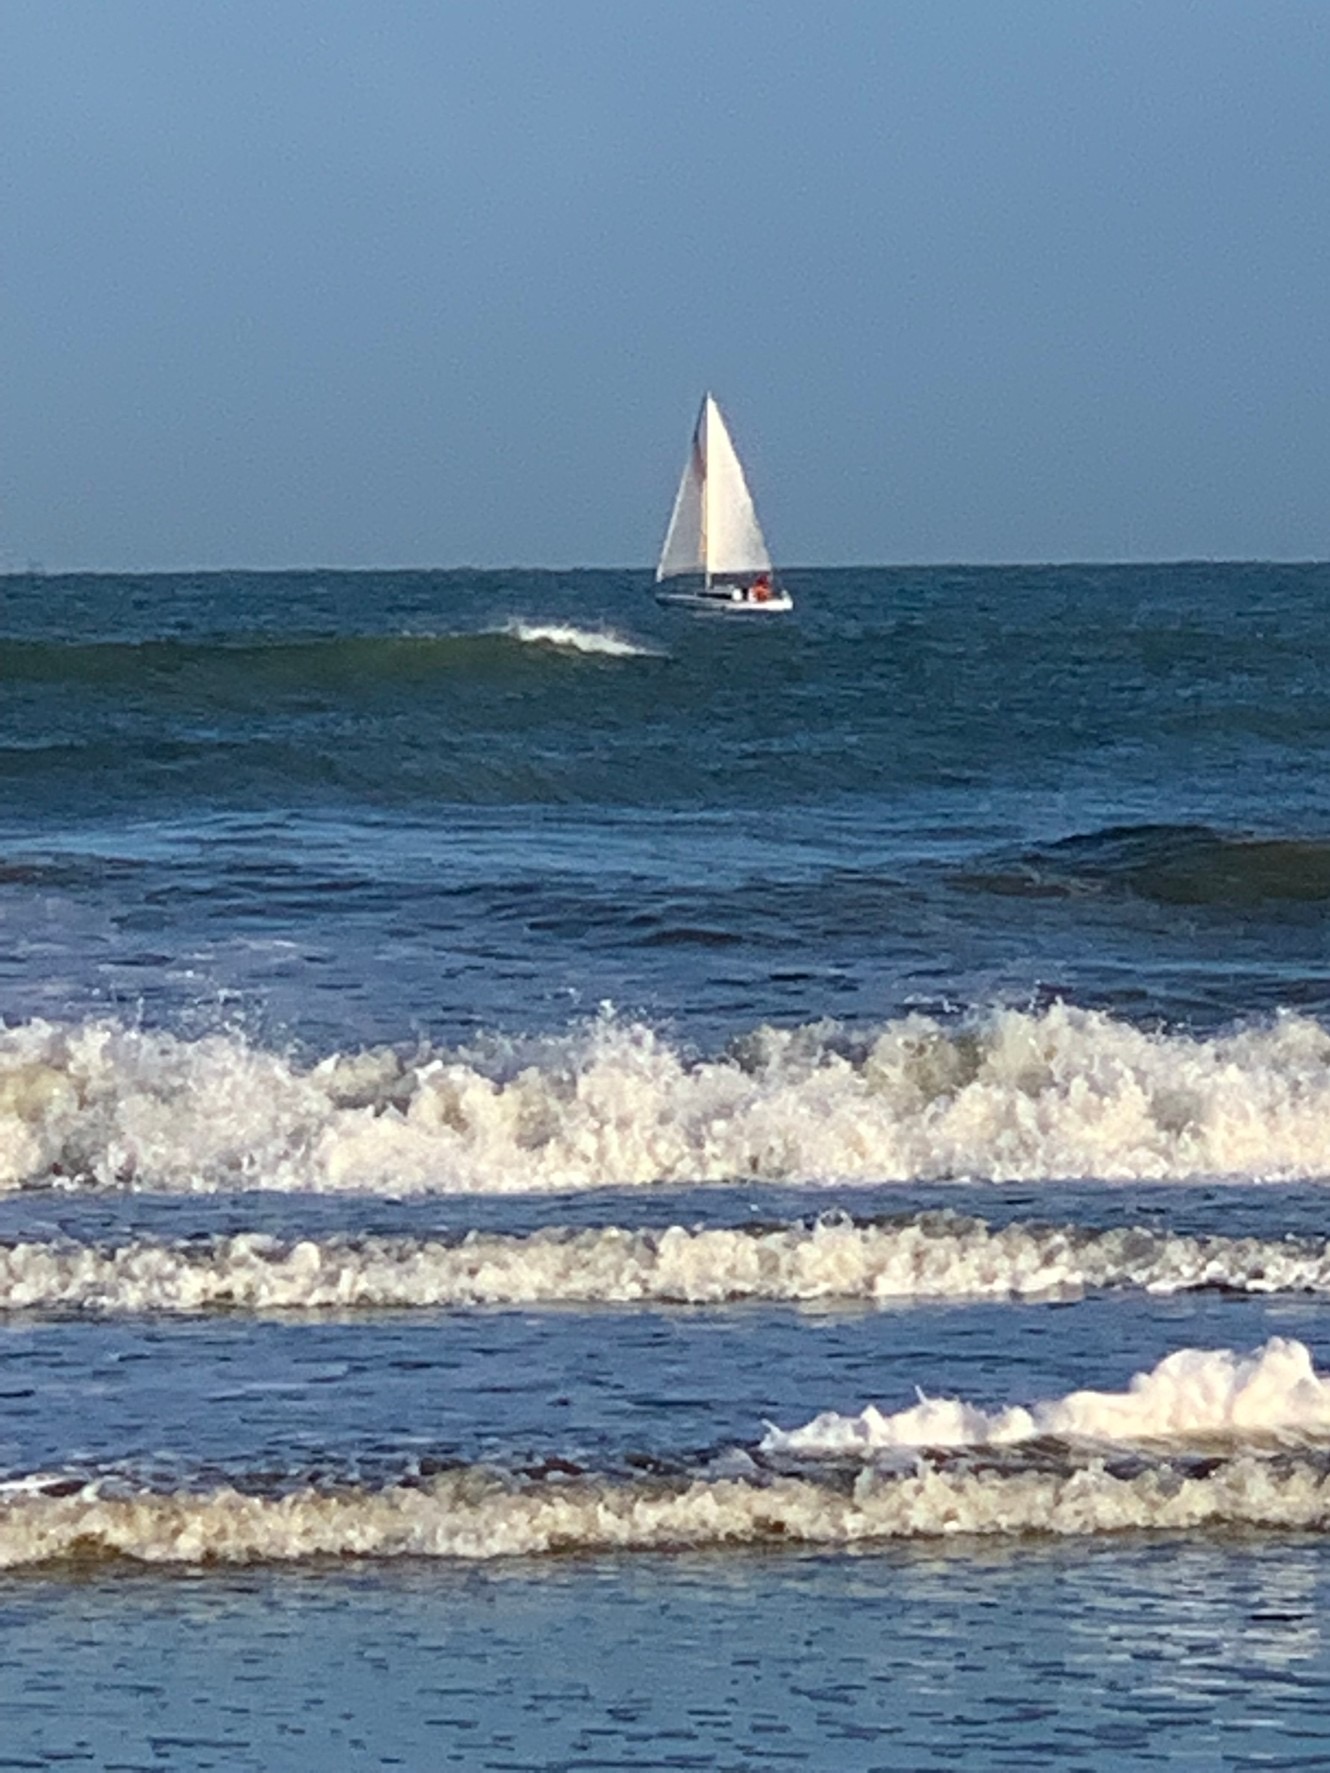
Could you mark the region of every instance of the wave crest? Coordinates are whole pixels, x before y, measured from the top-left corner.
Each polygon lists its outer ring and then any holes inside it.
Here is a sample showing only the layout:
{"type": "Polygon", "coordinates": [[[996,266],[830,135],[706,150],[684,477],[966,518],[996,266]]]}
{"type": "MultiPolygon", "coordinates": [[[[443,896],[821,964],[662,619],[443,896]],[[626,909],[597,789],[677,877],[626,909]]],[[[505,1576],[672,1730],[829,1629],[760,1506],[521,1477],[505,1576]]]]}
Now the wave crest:
{"type": "Polygon", "coordinates": [[[801,1456],[875,1456],[922,1448],[1013,1447],[1040,1437],[1125,1445],[1184,1445],[1201,1437],[1210,1443],[1292,1435],[1320,1439],[1330,1435],[1330,1383],[1315,1373],[1308,1348],[1296,1340],[1275,1337],[1249,1355],[1227,1350],[1181,1349],[1169,1355],[1148,1372],[1136,1374],[1125,1392],[1078,1391],[1062,1398],[990,1413],[961,1399],[930,1399],[920,1393],[917,1404],[888,1416],[872,1405],[855,1418],[826,1412],[793,1432],[771,1428],[762,1444],[764,1451],[801,1456]]]}
{"type": "Polygon", "coordinates": [[[522,643],[609,657],[660,657],[658,650],[627,639],[611,630],[603,628],[587,629],[571,623],[538,622],[522,618],[512,618],[499,632],[522,643]]]}
{"type": "Polygon", "coordinates": [[[265,1496],[226,1487],[206,1492],[103,1496],[93,1484],[65,1496],[18,1488],[0,1498],[0,1568],[13,1569],[76,1559],[130,1560],[148,1564],[270,1564],[332,1557],[490,1559],[501,1557],[800,1544],[832,1548],[954,1536],[1094,1535],[1128,1530],[1183,1531],[1235,1525],[1289,1530],[1323,1528],[1330,1517],[1330,1475],[1313,1459],[1274,1460],[1247,1455],[1195,1472],[1163,1465],[1120,1474],[1099,1463],[1069,1471],[999,1471],[922,1465],[908,1475],[867,1469],[851,1486],[797,1476],[621,1482],[592,1476],[534,1483],[478,1467],[451,1472],[418,1483],[265,1496]]]}
{"type": "Polygon", "coordinates": [[[0,1246],[0,1311],[60,1310],[103,1313],[468,1308],[485,1306],[712,1305],[740,1301],[873,1304],[894,1301],[1076,1297],[1091,1289],[1134,1289],[1159,1294],[1210,1288],[1256,1293],[1330,1291],[1330,1243],[1194,1237],[1135,1229],[1097,1231],[1016,1223],[1001,1229],[944,1212],[884,1224],[857,1224],[842,1216],[772,1228],[553,1228],[525,1235],[470,1232],[455,1241],[380,1236],[285,1241],[251,1231],[202,1241],[136,1241],[117,1247],[39,1241],[0,1246]]]}
{"type": "Polygon", "coordinates": [[[966,871],[959,877],[963,886],[1006,896],[1041,898],[1073,898],[1100,894],[1129,896],[1169,906],[1244,910],[1282,903],[1321,903],[1330,897],[1330,845],[1313,838],[1262,836],[1217,830],[1204,825],[1116,825],[1032,848],[983,869],[966,871]]]}
{"type": "Polygon", "coordinates": [[[70,1027],[37,1021],[0,1032],[0,1187],[43,1181],[177,1190],[246,1188],[471,1193],[543,1192],[659,1182],[1101,1178],[1163,1181],[1212,1176],[1291,1178],[1330,1175],[1330,1036],[1315,1022],[1297,1015],[1213,1039],[1147,1033],[1102,1014],[1058,1004],[1043,1012],[1002,1011],[966,1030],[915,1015],[853,1040],[832,1024],[794,1030],[761,1029],[722,1057],[694,1061],[645,1027],[605,1019],[556,1037],[407,1060],[388,1048],[333,1056],[308,1070],[226,1035],[192,1041],[100,1020],[70,1027]]]}

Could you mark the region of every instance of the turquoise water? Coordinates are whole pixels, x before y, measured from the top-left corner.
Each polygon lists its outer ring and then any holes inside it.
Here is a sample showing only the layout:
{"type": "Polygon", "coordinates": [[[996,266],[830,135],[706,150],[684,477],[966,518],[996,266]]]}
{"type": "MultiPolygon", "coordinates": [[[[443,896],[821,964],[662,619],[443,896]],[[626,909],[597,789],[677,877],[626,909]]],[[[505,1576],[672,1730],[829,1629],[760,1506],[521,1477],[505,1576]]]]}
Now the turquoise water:
{"type": "Polygon", "coordinates": [[[120,1766],[1295,1766],[1324,1758],[1323,1525],[1330,1516],[1330,1226],[1330,652],[1326,566],[1171,566],[792,573],[794,617],[741,625],[657,610],[645,574],[343,573],[5,579],[0,616],[0,1764],[120,1766]]]}

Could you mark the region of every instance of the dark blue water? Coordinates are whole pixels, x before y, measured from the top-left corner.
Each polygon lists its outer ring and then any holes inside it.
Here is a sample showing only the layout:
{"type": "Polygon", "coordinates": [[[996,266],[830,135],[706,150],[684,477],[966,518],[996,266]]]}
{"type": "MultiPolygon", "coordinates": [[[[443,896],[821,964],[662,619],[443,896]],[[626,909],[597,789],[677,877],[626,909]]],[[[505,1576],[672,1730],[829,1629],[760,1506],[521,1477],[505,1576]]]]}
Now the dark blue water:
{"type": "Polygon", "coordinates": [[[167,1023],[221,998],[263,1025],[322,1045],[496,1027],[554,1027],[604,998],[711,1043],[764,1017],[874,1016],[1051,994],[1205,1028],[1280,1006],[1326,1007],[1324,916],[1330,887],[1326,567],[1195,566],[1163,568],[887,570],[794,574],[795,615],[758,622],[689,619],[655,609],[642,576],[612,573],[227,575],[6,580],[0,724],[0,883],[11,940],[4,981],[11,1014],[110,1003],[167,1023]],[[589,651],[607,633],[638,652],[589,651]]]}
{"type": "Polygon", "coordinates": [[[5,1752],[21,1765],[928,1766],[1313,1765],[1322,1754],[1329,1401],[1321,1261],[1330,1155],[1330,567],[1186,565],[792,572],[793,616],[730,623],[658,610],[642,573],[329,573],[4,579],[0,591],[0,1700],[5,1752]],[[1148,1395],[1149,1435],[894,1447],[882,1461],[773,1455],[768,1429],[961,1398],[985,1421],[1087,1392],[1115,1394],[1188,1349],[1191,1376],[1148,1395]],[[1079,1238],[1133,1228],[1106,1280],[1071,1273],[1079,1238]],[[1181,1281],[1159,1290],[1157,1239],[1208,1238],[1181,1281]],[[807,1279],[800,1244],[842,1227],[848,1251],[807,1279]],[[994,1280],[988,1233],[1051,1279],[994,1280]],[[898,1233],[907,1254],[867,1278],[857,1265],[898,1233]]]}

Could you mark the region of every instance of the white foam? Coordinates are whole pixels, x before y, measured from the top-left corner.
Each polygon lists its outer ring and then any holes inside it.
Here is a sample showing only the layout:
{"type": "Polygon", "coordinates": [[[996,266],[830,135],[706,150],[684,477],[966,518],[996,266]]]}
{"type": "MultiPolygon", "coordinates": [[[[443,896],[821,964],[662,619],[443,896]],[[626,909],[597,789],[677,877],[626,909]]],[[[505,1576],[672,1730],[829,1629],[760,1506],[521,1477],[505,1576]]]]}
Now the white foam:
{"type": "Polygon", "coordinates": [[[658,650],[630,640],[606,628],[589,629],[566,623],[536,622],[514,617],[501,630],[502,634],[526,644],[535,644],[584,653],[615,657],[659,657],[658,650]]]}
{"type": "Polygon", "coordinates": [[[739,1300],[876,1303],[916,1299],[1072,1298],[1090,1289],[1117,1287],[1163,1293],[1216,1285],[1235,1290],[1330,1292],[1330,1246],[1243,1239],[1195,1238],[1130,1230],[1092,1232],[1017,1223],[1000,1229],[949,1215],[926,1215],[902,1223],[857,1225],[844,1218],[754,1231],[729,1228],[552,1228],[524,1236],[470,1232],[459,1241],[390,1237],[283,1240],[252,1233],[177,1243],[143,1240],[112,1247],[41,1240],[0,1245],[0,1311],[55,1309],[106,1312],[193,1312],[217,1309],[258,1311],[535,1305],[713,1304],[739,1300]]]}
{"type": "Polygon", "coordinates": [[[1316,1463],[1242,1455],[1200,1476],[1160,1466],[1122,1477],[1095,1463],[1080,1470],[996,1472],[922,1466],[908,1475],[866,1469],[850,1491],[796,1476],[763,1481],[708,1477],[675,1485],[583,1479],[529,1484],[480,1469],[453,1472],[416,1486],[300,1491],[274,1499],[225,1488],[209,1492],[104,1496],[90,1483],[71,1495],[17,1494],[0,1496],[0,1568],[12,1569],[74,1558],[128,1559],[145,1563],[268,1563],[331,1557],[484,1559],[572,1552],[635,1551],[780,1543],[836,1547],[960,1535],[1089,1535],[1131,1530],[1191,1531],[1215,1526],[1321,1529],[1330,1517],[1330,1480],[1316,1463]]]}
{"type": "Polygon", "coordinates": [[[192,1041],[103,1021],[68,1027],[37,1021],[0,1032],[0,1186],[61,1178],[169,1189],[259,1188],[414,1192],[496,1193],[751,1178],[773,1181],[880,1181],[961,1177],[1179,1180],[1200,1177],[1316,1178],[1330,1174],[1330,1037],[1315,1021],[1294,1016],[1211,1040],[1148,1034],[1103,1015],[1059,1005],[1039,1014],[1003,1010],[969,1030],[910,1016],[849,1049],[839,1027],[755,1031],[737,1056],[694,1062],[647,1028],[608,1020],[482,1056],[444,1051],[412,1064],[385,1049],[334,1056],[309,1071],[229,1036],[192,1041]]]}
{"type": "Polygon", "coordinates": [[[853,1418],[827,1412],[793,1432],[771,1428],[762,1444],[765,1451],[806,1456],[874,1455],[924,1447],[1010,1447],[1040,1436],[1135,1445],[1179,1445],[1202,1437],[1208,1443],[1294,1436],[1318,1439],[1330,1435],[1330,1383],[1316,1375],[1308,1349],[1298,1341],[1276,1337],[1248,1355],[1224,1350],[1183,1349],[1170,1354],[1149,1372],[1136,1374],[1125,1392],[1079,1391],[1058,1399],[990,1413],[960,1399],[920,1399],[914,1406],[886,1415],[872,1405],[853,1418]]]}

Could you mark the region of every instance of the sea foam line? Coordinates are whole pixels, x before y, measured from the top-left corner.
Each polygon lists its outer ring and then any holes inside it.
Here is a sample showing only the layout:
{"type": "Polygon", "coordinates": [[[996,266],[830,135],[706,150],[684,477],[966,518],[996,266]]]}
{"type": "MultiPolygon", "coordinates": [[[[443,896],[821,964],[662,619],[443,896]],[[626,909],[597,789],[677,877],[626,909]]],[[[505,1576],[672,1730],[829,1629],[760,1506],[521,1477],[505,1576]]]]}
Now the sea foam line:
{"type": "Polygon", "coordinates": [[[535,1041],[490,1041],[483,1053],[440,1051],[405,1058],[389,1048],[334,1055],[310,1069],[226,1035],[192,1041],[103,1020],[69,1027],[38,1021],[0,1031],[0,1187],[39,1182],[177,1190],[267,1189],[412,1193],[512,1193],[739,1179],[779,1182],[1077,1178],[1179,1180],[1201,1177],[1285,1178],[1330,1176],[1330,1036],[1316,1021],[1293,1015],[1210,1040],[1151,1033],[1062,1003],[1040,1013],[1003,1010],[965,1028],[914,1015],[856,1036],[835,1025],[755,1030],[725,1055],[697,1060],[643,1026],[604,1019],[535,1041]]]}
{"type": "Polygon", "coordinates": [[[719,1304],[733,1301],[878,1303],[928,1299],[1068,1298],[1111,1287],[1169,1294],[1211,1287],[1253,1293],[1330,1291],[1330,1243],[1190,1236],[1133,1229],[1098,1230],[1016,1223],[999,1228],[951,1214],[925,1214],[894,1222],[858,1224],[840,1215],[778,1228],[552,1228],[525,1235],[469,1232],[458,1240],[379,1236],[286,1240],[249,1232],[185,1242],[141,1240],[115,1246],[24,1240],[0,1247],[0,1312],[55,1309],[104,1313],[438,1308],[525,1305],[719,1304]]]}
{"type": "Polygon", "coordinates": [[[811,1477],[783,1476],[765,1480],[705,1477],[673,1483],[582,1478],[531,1483],[479,1468],[451,1472],[418,1484],[257,1496],[226,1487],[207,1492],[105,1497],[91,1487],[73,1495],[16,1494],[0,1497],[0,1568],[13,1569],[75,1559],[121,1559],[150,1564],[263,1564],[330,1558],[476,1558],[800,1544],[835,1548],[903,1540],[960,1536],[1095,1535],[1131,1530],[1188,1531],[1224,1526],[1319,1530],[1330,1520],[1330,1477],[1315,1461],[1242,1455],[1200,1474],[1160,1466],[1120,1476],[1097,1464],[1068,1472],[971,1470],[923,1465],[905,1475],[866,1469],[849,1490],[811,1477]]]}

